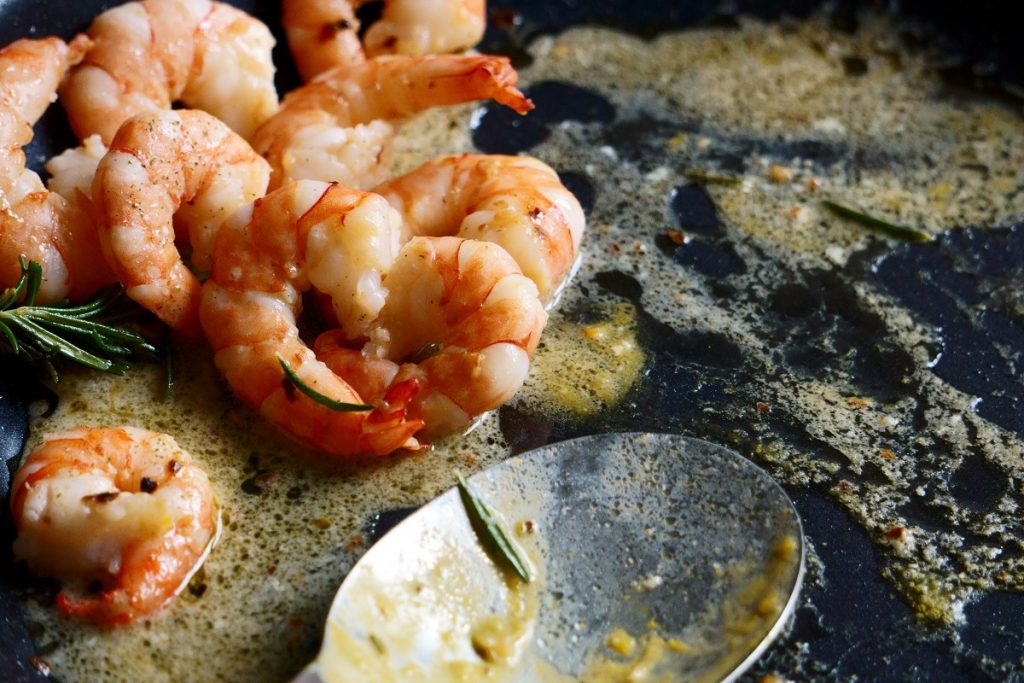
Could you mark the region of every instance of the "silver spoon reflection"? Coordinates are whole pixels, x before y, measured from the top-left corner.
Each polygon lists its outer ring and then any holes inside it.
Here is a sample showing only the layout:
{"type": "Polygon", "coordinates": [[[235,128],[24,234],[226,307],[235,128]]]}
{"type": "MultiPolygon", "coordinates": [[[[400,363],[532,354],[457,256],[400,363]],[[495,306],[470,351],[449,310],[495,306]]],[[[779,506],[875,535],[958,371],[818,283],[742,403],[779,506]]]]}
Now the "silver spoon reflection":
{"type": "Polygon", "coordinates": [[[685,681],[732,680],[745,670],[779,633],[794,606],[804,571],[803,537],[797,513],[783,491],[766,473],[732,451],[703,441],[674,435],[610,434],[553,444],[508,460],[472,477],[469,481],[501,518],[531,564],[531,582],[525,583],[496,565],[475,534],[457,491],[452,489],[411,515],[372,547],[351,571],[332,602],[321,654],[297,679],[302,683],[371,680],[380,682],[441,681],[685,681]]]}

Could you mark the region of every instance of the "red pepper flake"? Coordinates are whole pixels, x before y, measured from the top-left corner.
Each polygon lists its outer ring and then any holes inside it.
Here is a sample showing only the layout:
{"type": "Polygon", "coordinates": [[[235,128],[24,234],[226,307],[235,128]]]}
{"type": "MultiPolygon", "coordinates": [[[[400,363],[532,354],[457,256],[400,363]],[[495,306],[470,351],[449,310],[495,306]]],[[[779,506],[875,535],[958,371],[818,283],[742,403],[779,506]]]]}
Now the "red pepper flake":
{"type": "Polygon", "coordinates": [[[893,526],[890,530],[886,532],[885,537],[892,541],[900,541],[904,539],[905,528],[901,526],[893,526]]]}
{"type": "Polygon", "coordinates": [[[616,243],[613,243],[608,246],[609,251],[614,252],[612,253],[617,253],[621,251],[621,249],[620,245],[616,243]]]}
{"type": "Polygon", "coordinates": [[[893,450],[886,448],[882,448],[884,449],[880,449],[879,454],[880,457],[886,460],[894,460],[896,456],[895,452],[893,450]]]}
{"type": "Polygon", "coordinates": [[[667,235],[670,241],[677,245],[681,245],[684,243],[686,236],[682,231],[671,229],[667,230],[667,235]]]}
{"type": "Polygon", "coordinates": [[[770,405],[766,403],[758,401],[755,405],[757,412],[764,415],[770,414],[772,409],[770,405]]]}
{"type": "Polygon", "coordinates": [[[343,547],[344,552],[353,552],[364,545],[366,540],[364,536],[357,533],[350,536],[343,547]]]}

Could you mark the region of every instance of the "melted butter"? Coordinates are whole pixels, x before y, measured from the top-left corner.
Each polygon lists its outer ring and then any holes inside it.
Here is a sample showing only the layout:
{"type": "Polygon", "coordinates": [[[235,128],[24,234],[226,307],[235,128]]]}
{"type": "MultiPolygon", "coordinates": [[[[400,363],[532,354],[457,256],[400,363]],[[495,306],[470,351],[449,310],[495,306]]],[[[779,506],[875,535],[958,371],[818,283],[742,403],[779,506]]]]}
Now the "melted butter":
{"type": "Polygon", "coordinates": [[[178,364],[175,402],[159,402],[161,370],[148,365],[121,378],[69,371],[59,388],[62,400],[55,415],[34,421],[29,448],[49,432],[58,432],[75,425],[133,425],[171,433],[208,473],[223,511],[224,531],[204,566],[171,607],[147,623],[107,632],[59,618],[52,607],[52,596],[27,595],[25,601],[28,618],[42,634],[36,641],[57,676],[66,681],[288,680],[317,653],[330,601],[343,577],[363,551],[363,530],[379,511],[424,503],[450,484],[454,465],[468,472],[495,462],[507,454],[493,419],[488,417],[472,434],[436,444],[431,452],[346,466],[328,463],[277,433],[251,411],[237,404],[219,378],[206,348],[192,348],[178,364]]]}
{"type": "Polygon", "coordinates": [[[724,679],[749,654],[778,620],[785,607],[788,596],[782,593],[795,565],[800,562],[799,544],[795,538],[785,536],[779,540],[764,564],[743,563],[720,569],[722,575],[728,575],[737,589],[722,604],[706,604],[703,615],[694,622],[714,626],[699,633],[663,634],[655,621],[648,622],[646,633],[635,637],[622,628],[613,629],[604,640],[608,651],[592,657],[580,679],[589,683],[667,683],[679,679],[679,672],[688,673],[686,679],[710,683],[724,679]]]}
{"type": "Polygon", "coordinates": [[[480,546],[457,498],[445,511],[400,528],[374,549],[351,573],[330,612],[326,642],[318,658],[320,676],[328,683],[362,680],[384,683],[457,683],[477,681],[521,681],[517,674],[537,623],[540,590],[544,584],[543,562],[539,558],[541,539],[535,533],[521,539],[519,546],[532,566],[529,584],[497,568],[480,546]]]}
{"type": "Polygon", "coordinates": [[[554,315],[545,330],[525,385],[520,394],[520,400],[532,405],[543,406],[544,410],[586,416],[618,403],[641,377],[646,357],[636,339],[636,308],[628,303],[616,303],[603,308],[604,319],[587,323],[574,322],[554,315]]]}

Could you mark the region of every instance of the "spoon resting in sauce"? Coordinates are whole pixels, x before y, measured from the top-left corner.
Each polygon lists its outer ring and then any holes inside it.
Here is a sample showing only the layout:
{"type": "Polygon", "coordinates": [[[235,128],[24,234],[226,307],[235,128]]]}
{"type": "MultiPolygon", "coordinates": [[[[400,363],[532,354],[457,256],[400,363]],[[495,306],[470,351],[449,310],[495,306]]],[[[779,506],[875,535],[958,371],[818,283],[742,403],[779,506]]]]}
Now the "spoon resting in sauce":
{"type": "Polygon", "coordinates": [[[322,650],[295,683],[370,680],[384,682],[498,681],[519,682],[707,681],[734,680],[754,661],[782,629],[795,604],[804,573],[804,543],[799,517],[785,493],[766,473],[736,453],[701,440],[666,434],[625,433],[593,436],[553,444],[510,459],[473,476],[469,482],[498,517],[529,567],[529,583],[507,569],[477,535],[458,491],[453,488],[408,517],[371,548],[346,577],[330,608],[322,650]]]}

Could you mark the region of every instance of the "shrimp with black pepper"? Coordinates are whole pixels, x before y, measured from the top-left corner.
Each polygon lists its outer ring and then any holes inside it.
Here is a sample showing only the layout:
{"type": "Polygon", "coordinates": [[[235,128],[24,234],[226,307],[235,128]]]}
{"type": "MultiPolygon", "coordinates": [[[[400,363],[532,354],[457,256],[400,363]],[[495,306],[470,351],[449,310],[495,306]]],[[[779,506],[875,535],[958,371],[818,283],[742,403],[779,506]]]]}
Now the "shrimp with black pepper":
{"type": "Polygon", "coordinates": [[[80,428],[50,437],[29,454],[13,479],[11,507],[18,535],[13,552],[35,572],[85,586],[98,581],[102,587],[98,593],[65,590],[58,595],[57,606],[63,613],[105,626],[124,624],[154,614],[168,604],[184,587],[206,557],[217,535],[218,510],[208,476],[170,436],[131,427],[107,428],[80,428]]]}

